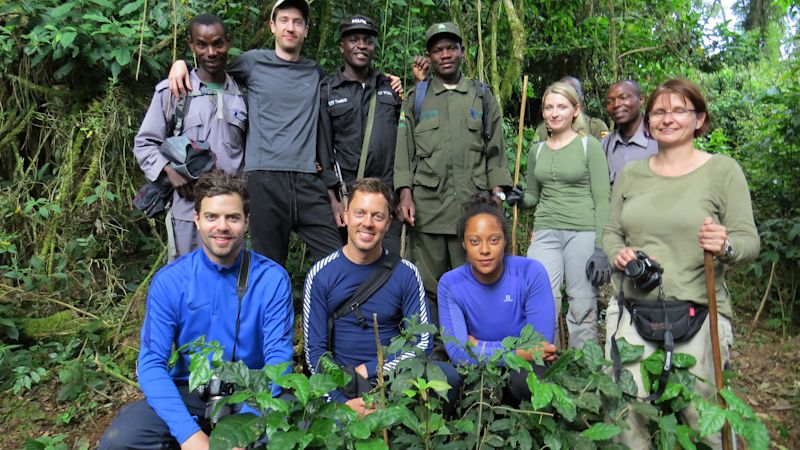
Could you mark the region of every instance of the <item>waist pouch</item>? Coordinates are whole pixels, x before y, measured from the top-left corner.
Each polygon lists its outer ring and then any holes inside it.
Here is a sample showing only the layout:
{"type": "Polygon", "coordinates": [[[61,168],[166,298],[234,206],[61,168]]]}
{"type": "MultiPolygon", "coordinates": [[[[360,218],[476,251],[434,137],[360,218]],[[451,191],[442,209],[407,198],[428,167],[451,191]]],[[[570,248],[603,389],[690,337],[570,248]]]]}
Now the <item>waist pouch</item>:
{"type": "Polygon", "coordinates": [[[649,341],[658,342],[664,342],[664,335],[666,330],[671,329],[674,342],[681,342],[691,339],[701,328],[708,314],[707,306],[685,301],[650,301],[625,299],[625,305],[631,315],[631,319],[641,337],[649,341]]]}

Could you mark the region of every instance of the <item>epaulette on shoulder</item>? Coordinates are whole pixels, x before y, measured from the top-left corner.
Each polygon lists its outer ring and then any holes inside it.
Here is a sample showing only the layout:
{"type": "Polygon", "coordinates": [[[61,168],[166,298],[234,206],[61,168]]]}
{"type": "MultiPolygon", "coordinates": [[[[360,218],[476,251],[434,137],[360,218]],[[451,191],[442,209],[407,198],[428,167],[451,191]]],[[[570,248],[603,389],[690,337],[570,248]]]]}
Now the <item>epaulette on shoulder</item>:
{"type": "Polygon", "coordinates": [[[155,86],[155,92],[161,92],[169,88],[169,81],[170,80],[166,79],[161,81],[155,86]]]}

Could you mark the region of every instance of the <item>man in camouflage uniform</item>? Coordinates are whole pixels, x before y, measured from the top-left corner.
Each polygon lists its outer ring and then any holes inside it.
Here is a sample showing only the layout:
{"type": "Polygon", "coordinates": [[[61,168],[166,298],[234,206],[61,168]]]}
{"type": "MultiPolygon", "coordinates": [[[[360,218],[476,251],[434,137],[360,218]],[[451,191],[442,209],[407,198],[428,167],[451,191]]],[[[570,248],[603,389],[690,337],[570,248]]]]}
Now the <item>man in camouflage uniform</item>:
{"type": "Polygon", "coordinates": [[[438,280],[443,273],[466,262],[464,250],[457,236],[457,218],[461,215],[461,205],[477,191],[493,191],[499,204],[504,199],[503,188],[512,185],[503,141],[501,116],[494,95],[483,83],[462,76],[460,69],[464,53],[461,33],[452,22],[433,24],[426,32],[427,52],[433,75],[423,90],[422,83],[410,90],[399,119],[395,164],[394,183],[400,197],[397,213],[399,218],[411,226],[411,258],[420,270],[435,321],[438,325],[436,294],[438,280]],[[418,109],[416,95],[425,96],[418,109]]]}

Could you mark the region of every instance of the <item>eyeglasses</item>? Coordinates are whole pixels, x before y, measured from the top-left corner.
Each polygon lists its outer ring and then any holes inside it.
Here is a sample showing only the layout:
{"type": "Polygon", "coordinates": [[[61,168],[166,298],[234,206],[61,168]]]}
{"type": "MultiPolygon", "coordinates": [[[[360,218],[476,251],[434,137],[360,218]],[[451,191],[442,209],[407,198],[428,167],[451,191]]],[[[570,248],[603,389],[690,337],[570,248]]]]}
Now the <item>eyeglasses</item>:
{"type": "Polygon", "coordinates": [[[655,110],[648,114],[653,119],[660,121],[665,119],[667,115],[671,115],[674,119],[682,119],[686,118],[691,114],[697,113],[695,109],[684,109],[681,108],[670,111],[662,110],[655,110]]]}

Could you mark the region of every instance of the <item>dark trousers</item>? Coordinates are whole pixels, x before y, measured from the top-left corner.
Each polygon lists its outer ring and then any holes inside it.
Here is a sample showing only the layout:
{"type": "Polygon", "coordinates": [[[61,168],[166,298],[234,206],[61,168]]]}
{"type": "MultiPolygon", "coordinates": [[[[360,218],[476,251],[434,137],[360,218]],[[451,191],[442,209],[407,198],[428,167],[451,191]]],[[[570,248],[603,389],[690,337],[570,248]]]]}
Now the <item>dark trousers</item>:
{"type": "MultiPolygon", "coordinates": [[[[158,450],[165,449],[179,449],[180,445],[170,433],[168,426],[156,413],[144,399],[128,405],[122,409],[101,438],[99,445],[99,450],[126,449],[158,450]]],[[[202,418],[205,414],[205,403],[195,393],[190,393],[187,385],[177,385],[178,389],[188,410],[191,415],[202,418]]]]}
{"type": "Polygon", "coordinates": [[[255,251],[266,256],[284,267],[288,254],[290,233],[294,230],[307,245],[313,258],[319,260],[341,247],[341,240],[336,228],[324,183],[316,174],[293,172],[263,171],[247,172],[247,187],[250,197],[250,225],[252,246],[255,251]]]}
{"type": "MultiPolygon", "coordinates": [[[[503,393],[503,403],[516,408],[525,400],[530,401],[532,396],[527,381],[528,371],[523,370],[519,371],[509,370],[509,383],[503,393]]],[[[546,370],[546,366],[537,365],[531,362],[533,371],[540,380],[543,377],[546,370]]]]}

